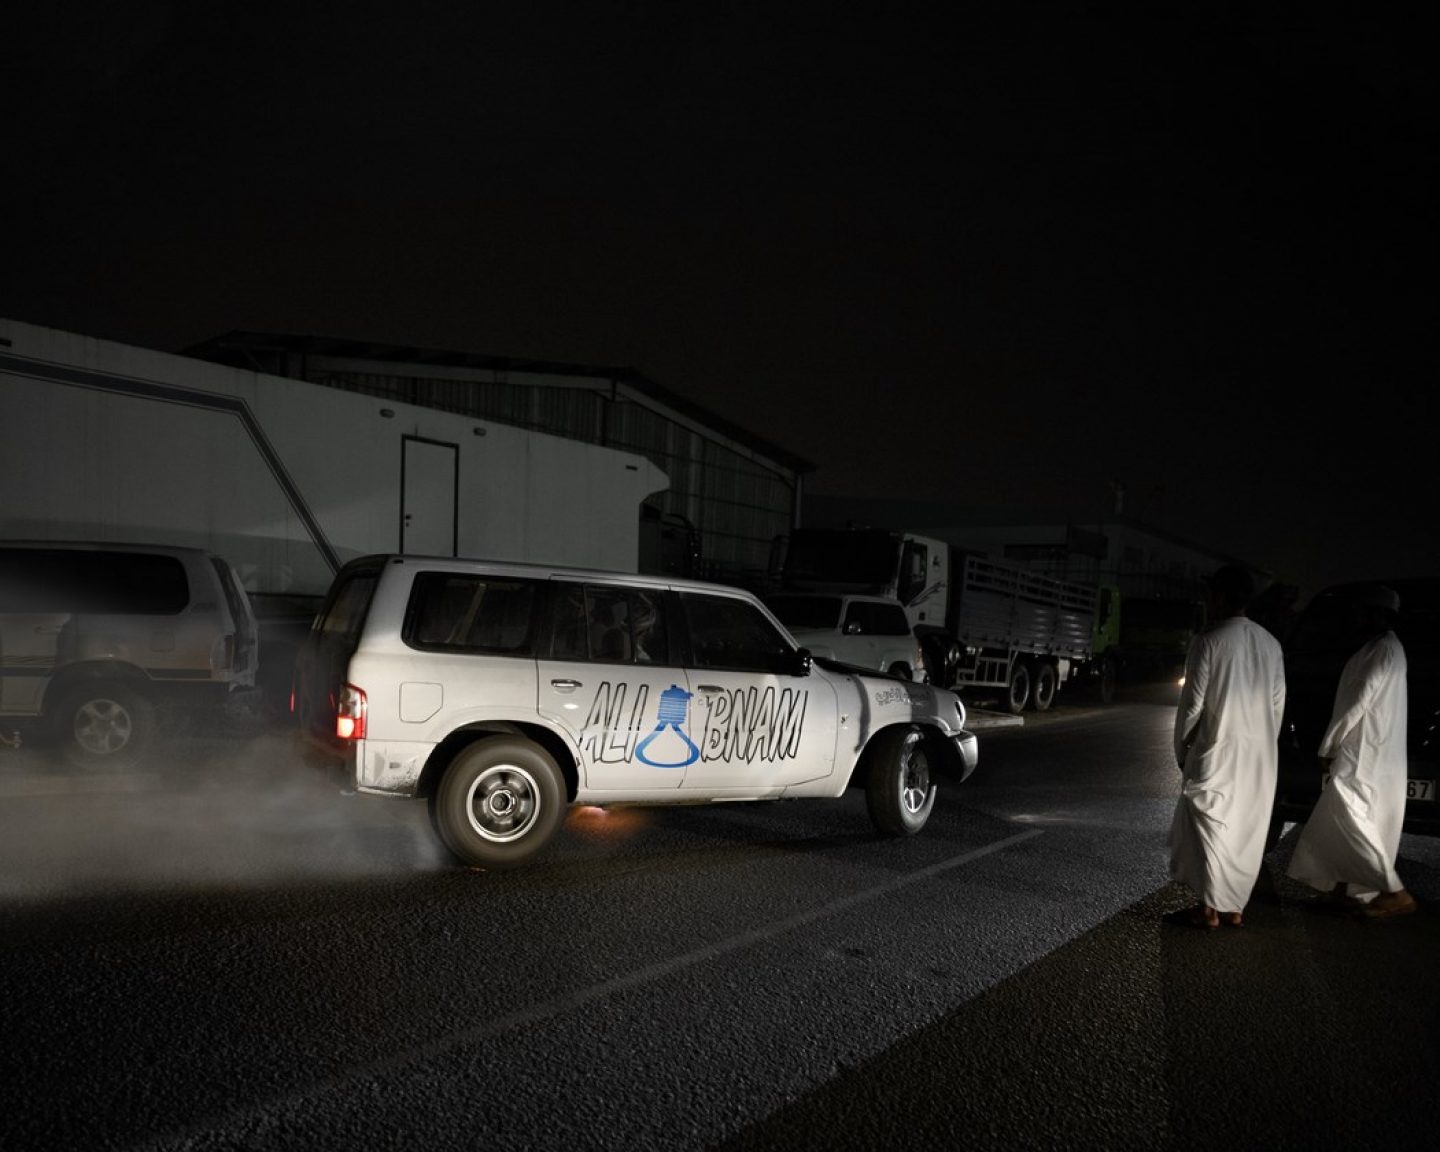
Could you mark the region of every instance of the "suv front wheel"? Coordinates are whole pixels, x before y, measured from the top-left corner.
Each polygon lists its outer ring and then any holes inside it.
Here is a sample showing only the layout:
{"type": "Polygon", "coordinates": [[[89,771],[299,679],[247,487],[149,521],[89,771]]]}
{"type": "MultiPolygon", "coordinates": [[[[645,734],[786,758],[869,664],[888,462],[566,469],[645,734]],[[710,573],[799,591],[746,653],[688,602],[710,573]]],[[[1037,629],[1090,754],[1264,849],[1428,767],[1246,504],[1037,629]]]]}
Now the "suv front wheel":
{"type": "Polygon", "coordinates": [[[890,729],[877,736],[866,784],[868,810],[874,825],[881,833],[892,836],[914,835],[923,828],[934,805],[936,789],[925,747],[924,735],[917,727],[890,729]]]}
{"type": "Polygon", "coordinates": [[[552,757],[540,747],[521,738],[503,737],[479,741],[458,754],[441,779],[433,803],[434,824],[447,847],[463,862],[481,867],[504,868],[519,865],[540,850],[558,828],[564,813],[566,792],[563,777],[552,757]]]}

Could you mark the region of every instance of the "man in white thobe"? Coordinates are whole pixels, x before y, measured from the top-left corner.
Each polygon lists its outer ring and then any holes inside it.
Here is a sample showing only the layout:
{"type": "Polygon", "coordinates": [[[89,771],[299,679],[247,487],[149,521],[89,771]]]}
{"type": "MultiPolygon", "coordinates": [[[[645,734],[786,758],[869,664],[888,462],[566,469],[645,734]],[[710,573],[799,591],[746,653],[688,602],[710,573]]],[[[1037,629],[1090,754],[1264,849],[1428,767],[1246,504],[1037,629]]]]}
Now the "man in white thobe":
{"type": "Polygon", "coordinates": [[[1177,916],[1182,922],[1211,929],[1223,922],[1238,927],[1262,865],[1278,769],[1278,736],[1286,693],[1281,646],[1268,631],[1244,616],[1254,586],[1246,569],[1228,564],[1211,576],[1210,599],[1215,625],[1193,641],[1187,657],[1185,678],[1175,724],[1174,747],[1184,780],[1170,831],[1170,875],[1197,893],[1202,903],[1177,916]]]}
{"type": "Polygon", "coordinates": [[[1373,917],[1413,912],[1418,905],[1404,888],[1395,869],[1406,804],[1407,776],[1407,666],[1403,647],[1390,626],[1399,608],[1399,596],[1389,588],[1369,587],[1354,594],[1363,643],[1346,664],[1338,684],[1332,717],[1318,751],[1329,780],[1298,838],[1288,875],[1329,893],[1334,908],[1373,917]]]}

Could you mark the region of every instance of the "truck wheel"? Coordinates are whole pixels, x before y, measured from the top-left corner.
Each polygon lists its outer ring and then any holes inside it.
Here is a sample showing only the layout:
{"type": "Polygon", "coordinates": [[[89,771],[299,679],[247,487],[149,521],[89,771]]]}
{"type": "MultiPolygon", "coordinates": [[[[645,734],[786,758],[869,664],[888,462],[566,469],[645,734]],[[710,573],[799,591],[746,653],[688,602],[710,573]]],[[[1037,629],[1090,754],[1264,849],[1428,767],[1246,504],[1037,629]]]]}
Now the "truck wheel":
{"type": "Polygon", "coordinates": [[[1048,711],[1054,703],[1058,682],[1058,676],[1055,666],[1047,662],[1040,662],[1033,668],[1033,686],[1032,701],[1034,709],[1038,712],[1048,711]]]}
{"type": "Polygon", "coordinates": [[[921,640],[924,670],[929,682],[935,686],[949,688],[956,682],[963,654],[959,645],[953,639],[938,633],[927,633],[921,640]]]}
{"type": "Polygon", "coordinates": [[[154,705],[139,691],[121,683],[97,680],[75,684],[63,691],[51,715],[64,757],[77,766],[87,768],[123,768],[135,765],[148,749],[156,733],[156,711],[154,705]]]}
{"type": "Polygon", "coordinates": [[[936,794],[923,734],[917,727],[888,729],[877,736],[866,784],[867,806],[873,824],[884,836],[912,836],[923,828],[932,810],[936,794]]]}
{"type": "Polygon", "coordinates": [[[1013,664],[1005,702],[1009,713],[1018,715],[1023,712],[1029,700],[1031,689],[1031,680],[1029,668],[1023,661],[1017,660],[1013,664]]]}
{"type": "Polygon", "coordinates": [[[446,770],[436,792],[432,811],[433,821],[442,841],[462,862],[496,869],[518,866],[541,849],[559,826],[564,812],[566,791],[561,773],[550,754],[525,739],[507,737],[481,740],[460,753],[446,770]]]}

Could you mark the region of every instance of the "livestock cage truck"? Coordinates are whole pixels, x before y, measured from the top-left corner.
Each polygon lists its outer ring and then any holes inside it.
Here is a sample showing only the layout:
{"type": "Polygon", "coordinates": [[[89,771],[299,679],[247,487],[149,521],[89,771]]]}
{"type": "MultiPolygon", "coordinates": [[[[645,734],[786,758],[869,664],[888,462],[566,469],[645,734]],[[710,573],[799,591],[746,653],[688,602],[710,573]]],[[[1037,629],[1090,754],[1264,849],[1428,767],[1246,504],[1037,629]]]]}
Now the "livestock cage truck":
{"type": "Polygon", "coordinates": [[[797,529],[789,536],[781,569],[781,585],[790,590],[854,592],[893,597],[904,606],[924,652],[927,677],[940,686],[996,693],[1007,711],[1049,710],[1062,687],[1085,682],[1107,703],[1113,698],[1116,681],[1120,602],[1114,587],[1060,579],[996,561],[937,539],[906,532],[871,529],[797,529]]]}

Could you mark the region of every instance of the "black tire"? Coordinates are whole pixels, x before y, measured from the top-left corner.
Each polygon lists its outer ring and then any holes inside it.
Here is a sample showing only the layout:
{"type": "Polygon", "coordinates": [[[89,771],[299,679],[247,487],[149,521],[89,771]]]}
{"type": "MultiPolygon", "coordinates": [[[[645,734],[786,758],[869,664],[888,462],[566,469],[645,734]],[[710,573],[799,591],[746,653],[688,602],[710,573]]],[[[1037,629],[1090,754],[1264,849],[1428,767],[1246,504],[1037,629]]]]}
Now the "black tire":
{"type": "Polygon", "coordinates": [[[1024,661],[1016,660],[1012,667],[1010,679],[1004,702],[1009,713],[1017,715],[1023,712],[1029,701],[1031,692],[1031,677],[1029,668],[1024,661]]]}
{"type": "Polygon", "coordinates": [[[936,788],[923,734],[918,727],[887,729],[876,737],[866,783],[867,805],[870,817],[878,831],[887,836],[908,836],[919,832],[927,821],[935,801],[936,788]]]}
{"type": "Polygon", "coordinates": [[[566,804],[566,789],[561,771],[546,750],[519,737],[499,737],[476,742],[458,754],[445,771],[434,796],[432,819],[441,839],[454,855],[467,864],[498,869],[514,867],[529,859],[547,843],[562,821],[566,804]]]}
{"type": "Polygon", "coordinates": [[[1033,688],[1031,696],[1032,705],[1035,711],[1040,712],[1048,711],[1053,706],[1058,686],[1058,674],[1055,665],[1042,661],[1035,665],[1032,672],[1033,680],[1033,688]]]}
{"type": "Polygon", "coordinates": [[[925,671],[930,683],[939,687],[949,688],[955,682],[962,655],[959,645],[951,639],[940,634],[932,633],[926,635],[921,643],[925,666],[925,671]]]}
{"type": "Polygon", "coordinates": [[[94,680],[77,683],[63,690],[50,716],[62,755],[75,766],[86,768],[128,768],[138,762],[152,746],[157,730],[156,706],[140,691],[117,681],[94,680]]]}

